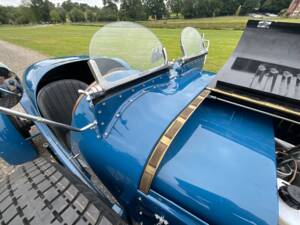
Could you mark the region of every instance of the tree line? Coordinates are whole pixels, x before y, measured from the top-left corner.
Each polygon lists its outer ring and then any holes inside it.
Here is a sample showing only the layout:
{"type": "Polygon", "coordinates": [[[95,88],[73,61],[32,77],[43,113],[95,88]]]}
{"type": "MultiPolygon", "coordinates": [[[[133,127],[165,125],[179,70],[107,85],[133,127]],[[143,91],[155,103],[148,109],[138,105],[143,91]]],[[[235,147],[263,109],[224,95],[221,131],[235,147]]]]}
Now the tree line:
{"type": "Polygon", "coordinates": [[[21,5],[17,7],[5,6],[0,6],[0,24],[20,24],[43,23],[87,22],[113,21],[120,20],[126,20],[139,21],[151,19],[155,20],[160,19],[169,18],[171,14],[177,16],[181,15],[185,18],[193,18],[210,17],[232,15],[245,15],[254,12],[265,12],[278,13],[289,6],[291,0],[166,0],[102,0],[103,4],[103,8],[89,6],[88,4],[77,3],[70,0],[65,1],[59,5],[55,5],[48,0],[23,0],[21,5]]]}

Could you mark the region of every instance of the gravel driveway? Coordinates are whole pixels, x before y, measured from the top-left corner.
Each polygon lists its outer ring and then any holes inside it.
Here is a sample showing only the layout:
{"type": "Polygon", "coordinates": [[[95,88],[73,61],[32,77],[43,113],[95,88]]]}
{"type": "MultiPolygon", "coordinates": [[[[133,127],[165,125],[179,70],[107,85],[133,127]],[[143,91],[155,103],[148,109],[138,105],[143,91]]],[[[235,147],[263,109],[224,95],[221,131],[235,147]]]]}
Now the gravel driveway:
{"type": "MultiPolygon", "coordinates": [[[[24,71],[28,66],[37,61],[47,58],[47,56],[39,53],[32,50],[21,47],[4,41],[0,40],[0,62],[1,62],[8,66],[12,70],[19,75],[20,79],[23,75],[24,71]]],[[[16,169],[12,166],[8,165],[5,161],[0,158],[0,182],[5,176],[5,175],[10,173],[16,169]]],[[[19,107],[15,107],[18,109],[16,110],[22,110],[19,105],[19,107]]]]}
{"type": "Polygon", "coordinates": [[[8,66],[15,72],[19,75],[21,76],[26,68],[31,64],[37,61],[47,58],[47,56],[39,53],[35,51],[18,46],[4,41],[0,40],[0,61],[8,66]]]}

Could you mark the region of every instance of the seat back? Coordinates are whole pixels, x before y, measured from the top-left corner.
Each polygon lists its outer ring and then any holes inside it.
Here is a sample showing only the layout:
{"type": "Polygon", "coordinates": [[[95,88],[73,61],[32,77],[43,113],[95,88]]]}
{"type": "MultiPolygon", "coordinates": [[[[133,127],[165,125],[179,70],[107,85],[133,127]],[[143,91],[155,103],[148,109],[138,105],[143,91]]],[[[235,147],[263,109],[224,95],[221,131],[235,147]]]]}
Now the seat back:
{"type": "MultiPolygon", "coordinates": [[[[63,80],[55,81],[48,84],[41,89],[38,94],[37,99],[38,106],[42,115],[46,118],[58,122],[70,125],[72,120],[72,110],[80,94],[78,92],[79,89],[85,90],[88,86],[87,84],[81,81],[72,79],[65,79],[63,80]]],[[[67,136],[68,130],[59,127],[49,126],[60,141],[64,142],[64,144],[68,145],[67,136]]]]}

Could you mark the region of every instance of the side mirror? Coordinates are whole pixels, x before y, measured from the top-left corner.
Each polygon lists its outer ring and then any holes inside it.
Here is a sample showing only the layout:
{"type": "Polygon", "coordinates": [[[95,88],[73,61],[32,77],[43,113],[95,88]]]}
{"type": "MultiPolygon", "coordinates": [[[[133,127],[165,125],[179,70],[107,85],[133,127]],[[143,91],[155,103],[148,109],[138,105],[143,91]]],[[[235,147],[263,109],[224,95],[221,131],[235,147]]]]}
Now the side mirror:
{"type": "Polygon", "coordinates": [[[0,64],[0,106],[7,108],[11,108],[18,104],[20,100],[22,97],[23,91],[22,86],[20,80],[15,73],[14,73],[5,65],[1,63],[0,64]]]}
{"type": "Polygon", "coordinates": [[[204,35],[201,35],[195,28],[189,27],[187,27],[182,30],[181,35],[181,45],[182,53],[184,58],[189,58],[197,56],[202,54],[207,53],[209,47],[209,43],[208,41],[204,39],[204,35]]]}

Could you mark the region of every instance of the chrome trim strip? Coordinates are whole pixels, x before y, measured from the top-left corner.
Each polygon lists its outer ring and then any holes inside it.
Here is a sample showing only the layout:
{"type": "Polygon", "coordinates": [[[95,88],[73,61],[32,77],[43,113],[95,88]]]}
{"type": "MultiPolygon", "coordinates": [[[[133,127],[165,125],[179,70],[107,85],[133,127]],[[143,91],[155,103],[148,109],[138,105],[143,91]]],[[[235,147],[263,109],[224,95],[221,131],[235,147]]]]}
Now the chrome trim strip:
{"type": "Polygon", "coordinates": [[[141,178],[139,188],[144,194],[148,193],[157,170],[158,169],[163,158],[172,142],[176,137],[179,132],[184,125],[204,100],[208,97],[211,92],[208,90],[203,90],[179,115],[169,126],[161,137],[148,160],[141,178]]]}
{"type": "Polygon", "coordinates": [[[249,97],[233,93],[229,92],[214,88],[207,87],[206,90],[208,90],[212,92],[220,94],[225,96],[234,98],[240,100],[250,103],[260,106],[275,110],[293,115],[299,117],[300,117],[300,111],[297,111],[280,105],[265,101],[257,100],[254,99],[249,97]]]}
{"type": "Polygon", "coordinates": [[[300,125],[300,122],[296,121],[297,120],[292,120],[285,117],[280,116],[272,113],[267,112],[247,106],[237,103],[221,98],[214,96],[210,95],[209,98],[223,102],[233,105],[243,108],[260,113],[266,115],[283,120],[300,125]]]}

